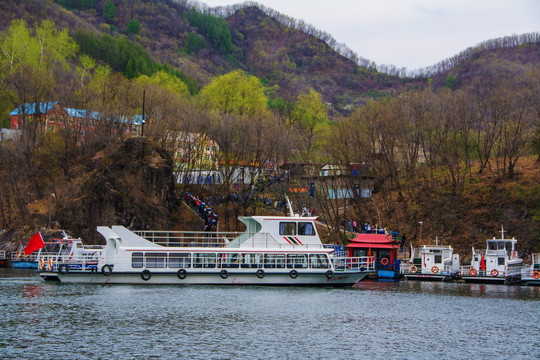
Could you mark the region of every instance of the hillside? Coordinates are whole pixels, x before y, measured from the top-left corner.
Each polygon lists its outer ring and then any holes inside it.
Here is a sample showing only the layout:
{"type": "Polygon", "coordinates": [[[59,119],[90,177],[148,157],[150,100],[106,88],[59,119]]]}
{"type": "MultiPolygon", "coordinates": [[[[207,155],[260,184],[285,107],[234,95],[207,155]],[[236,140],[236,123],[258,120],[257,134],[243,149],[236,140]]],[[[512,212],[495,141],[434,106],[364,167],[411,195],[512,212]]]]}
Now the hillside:
{"type": "MultiPolygon", "coordinates": [[[[199,88],[208,83],[212,77],[238,69],[243,69],[257,76],[270,86],[277,86],[276,96],[289,100],[313,88],[322,95],[325,102],[332,104],[333,114],[348,114],[352,108],[357,107],[369,99],[397,93],[406,89],[425,87],[428,80],[420,74],[416,79],[400,77],[379,72],[367,61],[361,62],[364,66],[359,65],[335,51],[321,39],[297,28],[285,25],[278,18],[281,14],[268,15],[259,7],[252,5],[237,5],[231,15],[226,17],[232,43],[231,47],[224,50],[203,25],[216,17],[210,16],[197,24],[187,19],[186,12],[190,9],[186,3],[169,0],[164,1],[114,0],[116,18],[109,20],[104,12],[104,0],[86,2],[30,0],[22,1],[7,0],[0,3],[0,9],[4,15],[0,20],[0,30],[4,32],[14,19],[23,19],[31,24],[46,18],[54,22],[61,28],[67,28],[72,35],[78,30],[90,31],[98,35],[109,34],[116,37],[126,33],[131,41],[141,44],[155,61],[168,64],[195,80],[199,88]],[[135,20],[139,24],[137,34],[129,33],[128,25],[135,20]]],[[[435,86],[448,86],[459,87],[484,76],[484,72],[505,62],[518,67],[539,61],[539,47],[538,43],[500,48],[485,45],[478,49],[468,49],[451,59],[444,59],[429,70],[435,86]]],[[[200,9],[205,9],[204,4],[194,2],[200,9]]]]}
{"type": "Polygon", "coordinates": [[[92,8],[67,10],[56,3],[39,0],[30,0],[23,2],[9,0],[0,5],[5,16],[0,19],[0,30],[5,31],[13,19],[24,19],[30,24],[43,18],[43,14],[61,28],[67,28],[72,35],[78,30],[91,31],[99,36],[106,33],[116,36],[124,35],[130,20],[137,19],[140,24],[138,35],[129,35],[130,40],[141,44],[157,62],[170,64],[196,80],[200,88],[208,83],[213,76],[220,75],[239,68],[247,71],[264,80],[270,86],[278,86],[278,96],[288,99],[294,98],[312,88],[321,93],[326,102],[331,103],[335,109],[347,113],[351,106],[358,106],[368,98],[389,94],[408,86],[416,86],[426,82],[422,80],[415,81],[379,73],[372,69],[362,68],[333,50],[320,39],[296,29],[288,27],[267,15],[256,7],[249,7],[239,11],[226,19],[230,29],[233,47],[229,53],[225,53],[214,46],[210,38],[205,36],[207,45],[187,55],[184,49],[191,34],[201,35],[201,30],[189,24],[184,15],[188,8],[182,3],[171,1],[114,1],[116,8],[116,18],[114,22],[106,20],[103,13],[103,1],[96,1],[92,8]]]}
{"type": "MultiPolygon", "coordinates": [[[[172,171],[205,171],[215,164],[255,164],[259,171],[286,176],[298,188],[310,187],[306,174],[293,178],[294,171],[308,168],[313,179],[324,164],[359,170],[361,175],[316,178],[325,188],[316,195],[317,209],[330,202],[334,209],[353,207],[358,220],[384,224],[407,233],[408,239],[419,241],[418,221],[424,221],[424,236],[452,238],[460,252],[479,245],[503,223],[509,233],[521,239],[520,251],[538,250],[538,164],[531,156],[540,154],[539,109],[540,94],[539,43],[535,36],[500,42],[496,40],[466,51],[432,68],[429,77],[405,78],[378,72],[375,66],[334,49],[326,36],[251,4],[216,16],[187,7],[186,2],[166,1],[89,0],[81,1],[8,0],[0,3],[3,46],[21,49],[19,41],[5,33],[13,20],[24,19],[32,28],[46,19],[55,22],[47,28],[56,35],[56,25],[70,33],[62,44],[72,49],[50,57],[44,71],[36,71],[40,54],[55,54],[55,49],[43,47],[22,22],[13,25],[35,49],[45,49],[17,59],[18,67],[10,67],[9,56],[2,57],[0,110],[4,124],[10,125],[8,114],[18,103],[57,100],[67,108],[90,109],[96,113],[80,117],[49,114],[49,118],[24,118],[20,141],[0,142],[0,176],[5,188],[0,194],[0,230],[18,228],[18,234],[57,224],[88,240],[95,241],[95,225],[117,223],[140,228],[176,228],[190,217],[178,208],[177,196],[172,171]],[[373,199],[328,200],[329,188],[372,189],[373,199]],[[142,113],[148,121],[139,130],[123,134],[127,120],[142,113]],[[217,149],[203,155],[201,149],[210,149],[209,140],[217,149]],[[204,135],[181,137],[170,134],[204,135]]],[[[213,197],[226,198],[233,192],[247,199],[234,206],[230,218],[260,210],[255,178],[242,185],[229,175],[220,186],[201,189],[213,197]]],[[[332,230],[339,229],[339,212],[324,208],[327,222],[333,221],[332,230]]],[[[329,241],[342,241],[342,234],[333,230],[329,241]]],[[[282,201],[284,188],[268,196],[282,201]]],[[[49,44],[58,44],[52,35],[49,44]]]]}

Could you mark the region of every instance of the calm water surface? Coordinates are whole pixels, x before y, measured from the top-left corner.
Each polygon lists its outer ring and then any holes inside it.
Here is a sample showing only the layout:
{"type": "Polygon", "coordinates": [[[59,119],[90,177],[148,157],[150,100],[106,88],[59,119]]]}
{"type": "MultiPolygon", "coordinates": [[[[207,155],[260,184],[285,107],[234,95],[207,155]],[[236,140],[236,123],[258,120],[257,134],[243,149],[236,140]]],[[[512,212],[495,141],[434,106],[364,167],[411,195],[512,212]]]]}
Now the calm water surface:
{"type": "Polygon", "coordinates": [[[106,359],[402,359],[540,359],[540,287],[444,283],[400,282],[363,282],[359,288],[316,288],[266,287],[86,285],[45,283],[32,271],[0,270],[0,359],[62,359],[75,358],[106,359]]]}

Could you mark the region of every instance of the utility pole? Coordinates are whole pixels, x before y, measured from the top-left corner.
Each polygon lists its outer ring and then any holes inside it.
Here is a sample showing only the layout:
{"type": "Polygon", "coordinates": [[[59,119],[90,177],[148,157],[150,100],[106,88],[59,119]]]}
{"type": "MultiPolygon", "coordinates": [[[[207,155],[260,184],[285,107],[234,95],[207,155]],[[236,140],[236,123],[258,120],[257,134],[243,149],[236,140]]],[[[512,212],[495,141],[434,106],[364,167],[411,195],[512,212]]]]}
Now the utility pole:
{"type": "Polygon", "coordinates": [[[141,132],[141,136],[144,136],[144,132],[145,118],[145,88],[143,91],[143,98],[142,111],[142,115],[141,132]]]}

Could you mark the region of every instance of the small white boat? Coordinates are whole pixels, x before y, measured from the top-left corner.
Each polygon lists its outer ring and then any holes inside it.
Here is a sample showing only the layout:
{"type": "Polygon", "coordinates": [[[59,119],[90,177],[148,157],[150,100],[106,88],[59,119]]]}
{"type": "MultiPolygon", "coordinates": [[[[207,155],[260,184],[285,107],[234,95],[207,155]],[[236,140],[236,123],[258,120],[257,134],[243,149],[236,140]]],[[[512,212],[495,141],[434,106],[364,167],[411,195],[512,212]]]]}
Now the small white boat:
{"type": "Polygon", "coordinates": [[[528,285],[540,285],[540,253],[533,253],[531,256],[531,265],[527,268],[522,269],[521,276],[521,280],[528,285]]]}
{"type": "Polygon", "coordinates": [[[373,261],[367,257],[333,257],[333,249],[325,248],[321,242],[314,224],[315,217],[300,217],[293,213],[289,203],[290,216],[251,216],[238,218],[247,226],[244,233],[145,231],[133,232],[122,226],[98,227],[98,231],[104,236],[106,243],[99,251],[96,268],[88,268],[86,258],[58,259],[52,268],[39,272],[44,279],[75,283],[160,284],[201,284],[298,285],[339,286],[352,285],[374,271],[373,261]]]}
{"type": "Polygon", "coordinates": [[[13,268],[26,269],[44,269],[51,261],[55,261],[58,259],[66,259],[79,255],[84,248],[81,239],[76,239],[71,237],[64,232],[63,238],[53,238],[47,241],[43,241],[40,232],[33,236],[29,243],[29,244],[35,241],[39,243],[31,253],[25,254],[25,250],[21,247],[18,251],[11,253],[11,263],[13,268]]]}
{"type": "Polygon", "coordinates": [[[441,281],[446,281],[458,278],[459,274],[460,264],[459,255],[453,253],[453,247],[440,245],[435,245],[423,245],[419,248],[415,249],[411,248],[411,256],[409,262],[402,262],[400,270],[401,274],[408,280],[441,281]]]}
{"type": "Polygon", "coordinates": [[[523,260],[519,258],[516,248],[517,240],[514,238],[510,239],[504,238],[504,230],[502,227],[500,240],[495,238],[487,240],[487,247],[485,251],[477,251],[472,247],[472,258],[471,265],[461,267],[461,278],[467,282],[484,283],[493,283],[506,284],[519,283],[521,280],[521,273],[523,260]]]}

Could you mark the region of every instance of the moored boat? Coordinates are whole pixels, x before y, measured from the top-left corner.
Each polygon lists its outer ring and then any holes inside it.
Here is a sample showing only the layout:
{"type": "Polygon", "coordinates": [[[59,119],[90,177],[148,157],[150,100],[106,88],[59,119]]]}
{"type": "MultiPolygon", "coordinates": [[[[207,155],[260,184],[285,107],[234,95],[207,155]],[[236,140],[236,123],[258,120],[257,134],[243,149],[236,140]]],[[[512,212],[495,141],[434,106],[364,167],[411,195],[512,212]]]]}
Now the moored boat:
{"type": "Polygon", "coordinates": [[[41,270],[40,275],[47,280],[58,280],[62,282],[135,284],[215,284],[282,285],[311,285],[340,286],[351,285],[363,279],[375,267],[368,257],[340,257],[332,255],[333,249],[325,248],[321,242],[314,224],[315,217],[300,217],[291,212],[289,216],[251,216],[238,218],[246,225],[246,231],[242,233],[146,231],[131,231],[122,226],[98,227],[98,231],[106,239],[106,245],[99,250],[97,266],[92,269],[87,268],[87,259],[79,257],[54,261],[52,269],[41,270]]]}
{"type": "Polygon", "coordinates": [[[521,279],[525,284],[530,285],[536,285],[536,286],[540,285],[540,253],[533,253],[531,256],[531,264],[528,268],[523,268],[521,274],[521,279]]]}
{"type": "Polygon", "coordinates": [[[458,278],[460,266],[458,254],[454,254],[451,246],[437,245],[423,245],[419,248],[415,249],[411,248],[411,255],[410,259],[407,263],[403,262],[401,265],[401,274],[408,280],[441,281],[447,281],[458,278]]]}
{"type": "Polygon", "coordinates": [[[5,267],[7,264],[6,252],[2,250],[1,252],[0,250],[0,267],[5,267]]]}
{"type": "Polygon", "coordinates": [[[12,267],[19,269],[36,269],[41,270],[49,265],[53,261],[60,259],[68,259],[79,255],[84,248],[81,239],[76,239],[69,236],[64,232],[63,238],[54,238],[44,241],[40,233],[38,233],[31,238],[28,244],[25,248],[12,253],[11,258],[12,267]]]}
{"type": "Polygon", "coordinates": [[[461,267],[460,274],[461,278],[467,282],[476,283],[484,283],[507,284],[519,283],[521,280],[521,273],[523,260],[519,258],[516,248],[517,241],[515,238],[509,239],[504,237],[504,230],[502,227],[500,240],[495,238],[487,240],[487,247],[485,251],[478,251],[472,248],[472,256],[471,265],[461,267]]]}

